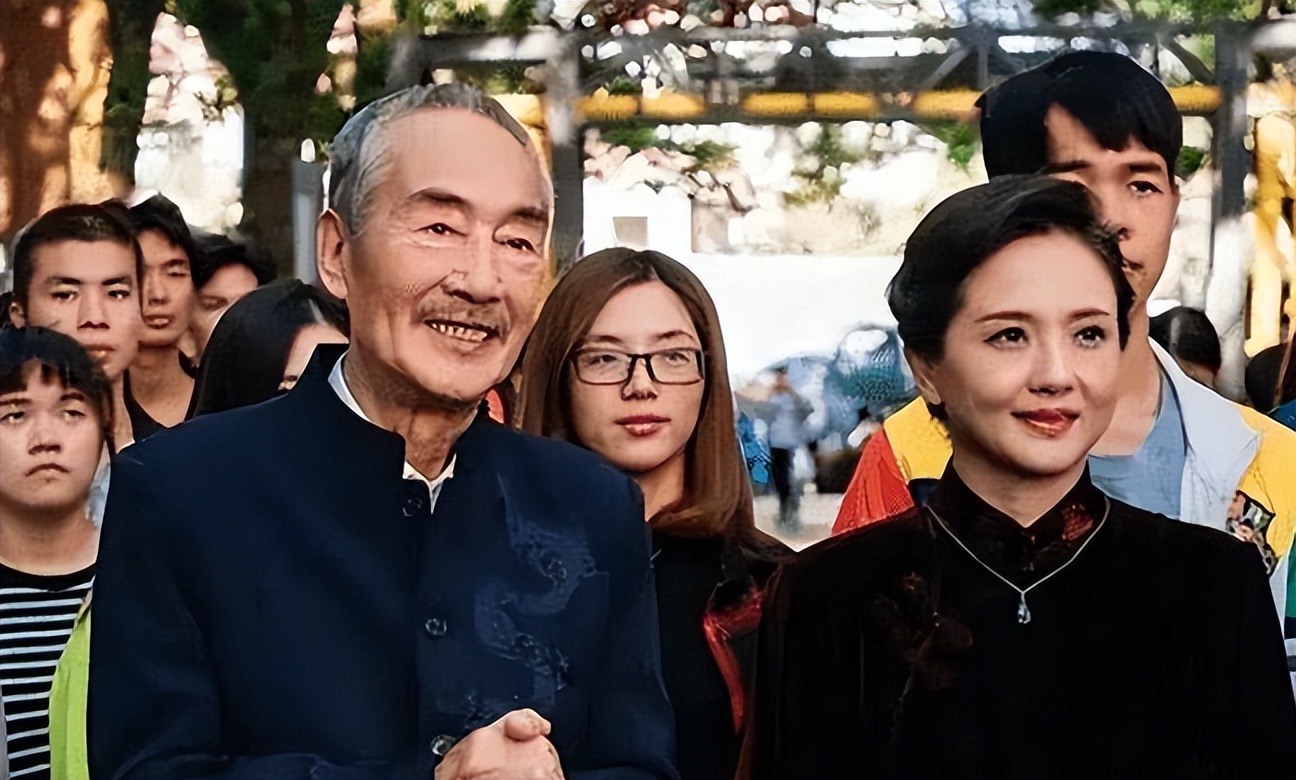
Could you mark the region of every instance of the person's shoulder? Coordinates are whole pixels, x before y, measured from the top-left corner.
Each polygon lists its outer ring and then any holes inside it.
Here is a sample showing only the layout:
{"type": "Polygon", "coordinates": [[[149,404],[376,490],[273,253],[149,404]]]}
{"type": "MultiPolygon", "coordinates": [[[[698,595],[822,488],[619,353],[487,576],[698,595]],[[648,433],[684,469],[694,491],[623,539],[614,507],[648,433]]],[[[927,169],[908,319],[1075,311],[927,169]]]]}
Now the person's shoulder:
{"type": "Polygon", "coordinates": [[[1162,515],[1146,511],[1112,498],[1111,503],[1111,517],[1118,528],[1122,546],[1133,551],[1154,550],[1156,560],[1169,561],[1190,570],[1196,561],[1209,566],[1238,556],[1249,547],[1243,542],[1227,532],[1211,527],[1169,518],[1162,515]]]}
{"type": "Polygon", "coordinates": [[[256,450],[256,439],[261,436],[272,435],[273,423],[281,418],[284,406],[282,397],[259,404],[197,417],[155,434],[124,449],[119,455],[155,468],[229,457],[231,449],[240,451],[245,455],[256,450]]]}
{"type": "Polygon", "coordinates": [[[933,533],[925,509],[912,508],[900,514],[824,540],[801,551],[792,559],[783,565],[781,579],[798,590],[800,598],[827,598],[869,588],[875,582],[889,579],[902,569],[913,571],[920,569],[932,552],[933,533]]]}
{"type": "Polygon", "coordinates": [[[571,443],[532,434],[490,421],[481,423],[496,459],[512,461],[530,475],[550,479],[590,480],[621,485],[629,478],[596,453],[571,443]]]}

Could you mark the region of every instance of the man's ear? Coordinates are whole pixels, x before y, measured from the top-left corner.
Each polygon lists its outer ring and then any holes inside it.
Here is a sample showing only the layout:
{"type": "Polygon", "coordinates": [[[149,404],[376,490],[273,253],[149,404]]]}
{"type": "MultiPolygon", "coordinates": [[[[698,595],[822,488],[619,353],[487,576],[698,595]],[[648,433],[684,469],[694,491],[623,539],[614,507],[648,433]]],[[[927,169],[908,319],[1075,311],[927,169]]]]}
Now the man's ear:
{"type": "Polygon", "coordinates": [[[21,305],[15,301],[11,301],[8,313],[10,321],[15,328],[22,328],[26,326],[26,322],[25,313],[21,305]]]}
{"type": "Polygon", "coordinates": [[[904,353],[913,374],[921,396],[929,405],[939,406],[943,403],[933,378],[937,366],[906,347],[904,353]]]}
{"type": "Polygon", "coordinates": [[[352,256],[351,247],[352,240],[340,215],[331,208],[323,212],[317,221],[316,236],[317,258],[317,271],[322,282],[328,291],[336,297],[343,300],[347,299],[348,289],[347,281],[352,256]]]}

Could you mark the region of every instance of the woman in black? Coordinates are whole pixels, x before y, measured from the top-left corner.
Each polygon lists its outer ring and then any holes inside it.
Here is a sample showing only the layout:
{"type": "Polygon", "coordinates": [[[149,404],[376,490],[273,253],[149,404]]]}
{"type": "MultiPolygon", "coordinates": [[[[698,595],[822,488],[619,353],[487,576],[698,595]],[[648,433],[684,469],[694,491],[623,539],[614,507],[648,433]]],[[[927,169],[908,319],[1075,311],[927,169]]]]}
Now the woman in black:
{"type": "Polygon", "coordinates": [[[677,262],[659,253],[613,248],[582,259],[559,282],[547,300],[529,342],[523,366],[521,427],[531,432],[571,441],[593,450],[634,477],[644,494],[645,516],[652,531],[664,684],[675,711],[678,765],[683,780],[732,780],[737,764],[746,689],[750,682],[763,585],[789,550],[754,527],[750,489],[737,435],[722,338],[713,302],[697,278],[677,262]]]}
{"type": "Polygon", "coordinates": [[[1080,185],[1044,178],[1005,178],[955,195],[938,206],[912,234],[888,297],[923,397],[950,433],[954,454],[927,507],[816,545],[780,574],[767,604],[744,775],[761,780],[809,778],[1296,778],[1296,711],[1266,573],[1255,549],[1217,531],[1156,516],[1107,498],[1089,482],[1085,456],[1111,419],[1132,297],[1115,239],[1101,228],[1080,185]]]}

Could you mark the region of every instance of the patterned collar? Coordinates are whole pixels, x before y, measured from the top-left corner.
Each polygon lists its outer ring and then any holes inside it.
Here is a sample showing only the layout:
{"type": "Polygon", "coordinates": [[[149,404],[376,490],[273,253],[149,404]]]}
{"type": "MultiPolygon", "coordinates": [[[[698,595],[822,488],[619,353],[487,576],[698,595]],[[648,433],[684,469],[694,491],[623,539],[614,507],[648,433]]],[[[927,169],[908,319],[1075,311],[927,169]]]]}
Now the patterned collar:
{"type": "Polygon", "coordinates": [[[986,502],[964,483],[950,464],[932,494],[930,506],[971,550],[989,566],[1020,587],[1026,587],[1065,564],[1094,530],[1103,511],[1104,497],[1091,482],[1087,469],[1073,488],[1053,507],[1031,525],[1024,528],[1016,521],[986,502]]]}

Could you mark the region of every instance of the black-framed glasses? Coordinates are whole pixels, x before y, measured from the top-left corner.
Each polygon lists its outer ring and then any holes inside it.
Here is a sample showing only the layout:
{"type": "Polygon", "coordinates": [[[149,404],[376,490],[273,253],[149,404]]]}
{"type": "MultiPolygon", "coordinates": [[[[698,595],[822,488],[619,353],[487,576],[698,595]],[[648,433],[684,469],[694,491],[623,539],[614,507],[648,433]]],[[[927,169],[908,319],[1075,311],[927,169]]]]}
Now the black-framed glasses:
{"type": "Polygon", "coordinates": [[[571,360],[577,377],[583,383],[594,385],[620,385],[628,382],[633,375],[637,362],[643,361],[650,379],[658,384],[669,385],[688,385],[700,382],[704,377],[703,350],[689,348],[672,348],[641,354],[633,354],[611,349],[585,349],[577,352],[571,360]]]}

